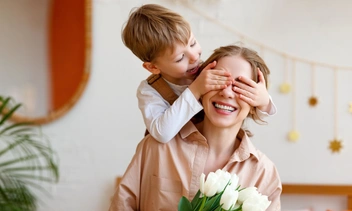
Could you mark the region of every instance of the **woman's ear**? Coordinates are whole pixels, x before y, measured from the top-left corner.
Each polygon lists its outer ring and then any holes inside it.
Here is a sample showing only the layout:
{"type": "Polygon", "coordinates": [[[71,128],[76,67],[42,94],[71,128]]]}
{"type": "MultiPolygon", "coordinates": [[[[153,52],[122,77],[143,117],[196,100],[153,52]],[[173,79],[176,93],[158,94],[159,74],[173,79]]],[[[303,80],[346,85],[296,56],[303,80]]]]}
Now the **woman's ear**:
{"type": "Polygon", "coordinates": [[[150,62],[144,62],[143,65],[143,67],[153,74],[159,74],[160,72],[160,71],[156,66],[156,65],[150,62]]]}

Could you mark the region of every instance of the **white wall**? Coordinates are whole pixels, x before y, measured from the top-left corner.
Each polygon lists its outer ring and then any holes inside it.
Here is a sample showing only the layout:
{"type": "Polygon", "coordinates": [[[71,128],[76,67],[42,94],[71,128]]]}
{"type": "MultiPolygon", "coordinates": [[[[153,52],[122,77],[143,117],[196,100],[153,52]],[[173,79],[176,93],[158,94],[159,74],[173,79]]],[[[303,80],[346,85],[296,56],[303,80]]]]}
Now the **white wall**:
{"type": "MultiPolygon", "coordinates": [[[[326,0],[293,1],[273,0],[249,0],[245,1],[217,0],[189,0],[211,17],[216,18],[229,27],[225,28],[196,13],[178,1],[156,0],[152,1],[132,0],[95,0],[93,6],[93,41],[92,74],[87,88],[77,105],[66,115],[60,119],[43,127],[44,132],[51,138],[53,146],[59,154],[61,175],[60,183],[51,189],[53,199],[47,199],[40,210],[66,211],[81,210],[90,211],[107,210],[113,191],[115,177],[123,174],[134,152],[136,146],[143,136],[145,128],[137,104],[135,94],[138,83],[149,75],[142,67],[140,61],[122,44],[120,32],[131,8],[148,2],[159,3],[178,12],[189,20],[197,37],[203,48],[203,59],[207,58],[214,48],[236,42],[240,39],[232,30],[237,30],[259,42],[297,57],[344,66],[352,66],[350,50],[352,46],[351,10],[352,2],[347,0],[330,1],[326,0]]],[[[310,83],[311,77],[309,66],[297,62],[297,128],[300,132],[301,137],[295,144],[286,140],[287,133],[292,129],[292,96],[278,93],[278,87],[284,80],[284,63],[281,56],[271,52],[265,52],[264,56],[272,72],[269,90],[278,109],[277,115],[268,119],[269,125],[265,126],[249,125],[255,134],[254,141],[255,145],[269,156],[276,164],[283,182],[352,184],[350,163],[352,148],[352,114],[348,112],[348,103],[352,102],[351,86],[352,71],[338,71],[338,131],[344,146],[340,153],[332,154],[328,148],[329,141],[334,138],[333,124],[334,106],[332,71],[327,68],[317,68],[316,90],[320,103],[317,108],[310,108],[306,102],[311,93],[310,83]]],[[[304,198],[283,196],[283,208],[296,208],[305,207],[315,204],[316,211],[328,209],[343,210],[346,199],[339,197],[330,198],[309,196],[304,198]]],[[[257,46],[247,43],[258,51],[257,46]]]]}

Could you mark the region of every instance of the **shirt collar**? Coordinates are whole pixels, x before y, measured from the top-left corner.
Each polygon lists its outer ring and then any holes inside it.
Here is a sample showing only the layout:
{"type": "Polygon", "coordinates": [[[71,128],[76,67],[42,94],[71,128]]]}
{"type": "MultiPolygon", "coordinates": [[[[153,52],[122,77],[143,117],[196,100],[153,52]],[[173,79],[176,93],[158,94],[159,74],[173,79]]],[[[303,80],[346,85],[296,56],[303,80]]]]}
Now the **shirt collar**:
{"type": "Polygon", "coordinates": [[[239,141],[240,139],[240,144],[233,154],[230,159],[230,161],[235,162],[241,162],[247,159],[252,155],[258,160],[259,160],[257,150],[252,143],[249,138],[245,131],[242,129],[240,129],[238,135],[239,141]]]}
{"type": "Polygon", "coordinates": [[[187,139],[191,134],[196,133],[202,136],[203,137],[198,130],[194,124],[190,121],[188,122],[187,122],[185,126],[181,128],[180,133],[180,135],[183,140],[187,140],[187,139]]]}
{"type": "MultiPolygon", "coordinates": [[[[239,131],[237,136],[240,141],[240,145],[239,146],[234,152],[229,161],[232,162],[241,162],[247,159],[252,155],[258,160],[259,160],[259,156],[258,155],[257,150],[252,143],[249,138],[245,131],[241,128],[239,131]]],[[[180,135],[182,139],[187,141],[189,136],[193,134],[198,137],[200,137],[196,139],[206,142],[206,140],[203,135],[199,132],[195,125],[190,121],[180,130],[180,135]]],[[[194,140],[193,138],[190,139],[194,140]]]]}

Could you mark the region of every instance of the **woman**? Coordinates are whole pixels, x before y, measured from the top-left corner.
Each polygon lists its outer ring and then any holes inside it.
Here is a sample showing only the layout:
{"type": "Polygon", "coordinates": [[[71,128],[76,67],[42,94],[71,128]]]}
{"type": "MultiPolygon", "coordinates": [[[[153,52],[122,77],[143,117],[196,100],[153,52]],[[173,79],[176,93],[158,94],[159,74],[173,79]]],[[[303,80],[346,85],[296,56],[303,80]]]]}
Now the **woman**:
{"type": "MultiPolygon", "coordinates": [[[[255,186],[263,194],[268,196],[271,204],[267,210],[273,211],[281,210],[280,206],[281,182],[275,166],[265,155],[254,147],[249,138],[251,135],[249,131],[245,131],[242,127],[244,120],[248,117],[258,120],[255,115],[254,108],[239,98],[239,94],[235,93],[231,85],[224,89],[219,91],[211,91],[204,95],[201,100],[205,112],[204,121],[196,125],[191,122],[187,123],[181,130],[169,143],[163,144],[159,143],[151,136],[146,136],[139,144],[135,154],[123,177],[121,182],[113,198],[110,210],[139,210],[143,211],[156,210],[177,210],[177,205],[182,195],[192,199],[199,189],[199,178],[202,173],[207,173],[221,169],[238,174],[241,187],[255,186]]],[[[252,50],[237,46],[226,46],[218,48],[202,66],[204,67],[211,62],[217,61],[215,69],[222,69],[230,72],[233,78],[243,77],[252,78],[251,86],[255,86],[257,81],[266,81],[269,70],[262,59],[252,50]]]]}

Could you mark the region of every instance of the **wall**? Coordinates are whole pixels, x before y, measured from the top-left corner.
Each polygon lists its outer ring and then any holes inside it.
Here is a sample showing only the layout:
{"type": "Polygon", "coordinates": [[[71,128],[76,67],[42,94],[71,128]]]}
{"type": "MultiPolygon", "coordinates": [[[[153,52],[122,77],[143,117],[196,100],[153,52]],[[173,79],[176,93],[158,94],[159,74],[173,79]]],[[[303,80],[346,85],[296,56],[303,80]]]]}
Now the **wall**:
{"type": "MultiPolygon", "coordinates": [[[[120,32],[131,8],[149,2],[158,3],[171,8],[184,16],[189,20],[196,35],[203,48],[203,58],[208,57],[214,48],[236,42],[240,39],[231,29],[237,30],[257,41],[289,54],[311,60],[351,67],[350,51],[352,44],[351,14],[352,2],[345,0],[335,1],[333,5],[327,0],[294,1],[264,0],[232,1],[228,0],[208,1],[193,0],[203,12],[232,27],[227,29],[206,19],[178,1],[106,0],[95,0],[93,6],[93,38],[92,73],[87,89],[77,104],[68,114],[56,121],[43,127],[44,132],[51,138],[53,146],[57,151],[60,157],[61,179],[59,184],[51,188],[52,199],[46,199],[40,210],[64,211],[62,210],[83,210],[88,211],[107,210],[113,190],[115,176],[123,174],[134,152],[136,146],[143,136],[145,128],[137,104],[135,93],[139,82],[147,77],[148,73],[142,68],[141,63],[121,42],[120,32]],[[203,2],[208,2],[209,6],[204,6],[203,2]]],[[[295,143],[287,141],[287,134],[292,128],[292,111],[293,99],[290,94],[282,95],[277,89],[284,79],[284,61],[281,56],[271,52],[265,52],[264,57],[272,71],[269,91],[278,109],[277,115],[268,119],[269,125],[261,126],[250,123],[250,129],[255,133],[254,144],[271,158],[275,162],[284,182],[352,184],[350,163],[352,134],[350,129],[352,125],[352,114],[348,113],[348,103],[352,101],[350,77],[352,77],[351,71],[339,71],[338,100],[337,108],[339,120],[338,128],[339,136],[343,141],[343,148],[340,153],[331,153],[328,148],[329,141],[334,138],[334,99],[333,73],[327,68],[318,68],[317,73],[316,89],[320,102],[319,106],[313,109],[308,106],[307,101],[311,93],[311,76],[309,66],[297,63],[296,94],[296,124],[301,138],[295,143]]],[[[316,210],[328,209],[343,210],[345,199],[339,197],[335,198],[317,197],[285,197],[283,199],[283,208],[300,208],[312,205],[312,200],[317,200],[316,210]]],[[[254,49],[260,50],[253,44],[254,49]]]]}

